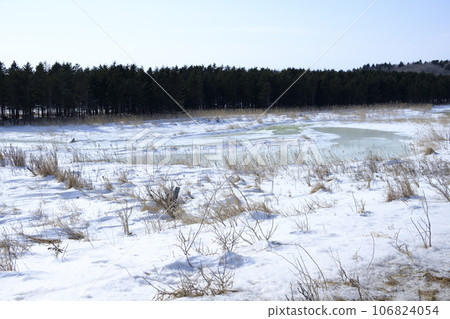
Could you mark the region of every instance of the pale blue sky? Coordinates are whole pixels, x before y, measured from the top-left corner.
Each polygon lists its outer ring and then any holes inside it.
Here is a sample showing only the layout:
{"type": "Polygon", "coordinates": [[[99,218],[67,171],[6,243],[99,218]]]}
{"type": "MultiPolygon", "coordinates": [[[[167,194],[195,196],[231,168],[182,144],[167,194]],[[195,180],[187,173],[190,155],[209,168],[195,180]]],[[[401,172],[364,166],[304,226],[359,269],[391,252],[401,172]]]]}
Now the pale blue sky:
{"type": "MultiPolygon", "coordinates": [[[[211,64],[247,67],[266,67],[278,69],[289,67],[308,67],[374,0],[311,1],[293,0],[264,1],[211,1],[130,0],[126,1],[102,0],[76,0],[136,61],[138,65],[149,67],[211,64]]],[[[426,61],[436,59],[450,59],[450,0],[380,0],[341,40],[314,65],[313,69],[349,69],[369,63],[426,61]]],[[[35,65],[41,61],[79,63],[82,67],[113,63],[129,64],[133,62],[70,0],[0,0],[0,60],[8,65],[15,60],[21,65],[28,61],[35,65]]]]}

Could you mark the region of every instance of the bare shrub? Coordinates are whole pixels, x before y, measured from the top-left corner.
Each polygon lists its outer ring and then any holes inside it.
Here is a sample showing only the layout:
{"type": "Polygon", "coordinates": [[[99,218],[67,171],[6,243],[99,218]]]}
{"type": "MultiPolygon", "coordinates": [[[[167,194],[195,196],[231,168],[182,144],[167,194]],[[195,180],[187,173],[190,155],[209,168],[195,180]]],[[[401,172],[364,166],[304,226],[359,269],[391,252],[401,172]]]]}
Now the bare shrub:
{"type": "Polygon", "coordinates": [[[383,159],[379,156],[372,153],[369,153],[364,160],[364,161],[358,164],[354,168],[350,170],[351,177],[356,181],[360,182],[362,181],[367,183],[367,188],[371,188],[371,183],[374,179],[375,174],[379,172],[380,169],[379,164],[383,159]]]}
{"type": "Polygon", "coordinates": [[[185,235],[182,230],[179,230],[177,237],[178,242],[176,246],[179,247],[185,256],[186,260],[190,267],[194,268],[190,260],[190,250],[193,248],[203,226],[203,224],[200,224],[198,228],[195,232],[190,229],[189,230],[189,234],[185,235]]]}
{"type": "Polygon", "coordinates": [[[296,277],[296,283],[290,285],[291,292],[291,296],[286,296],[287,299],[291,301],[299,300],[312,301],[318,301],[322,300],[321,293],[327,290],[327,282],[324,276],[322,271],[319,266],[309,253],[301,246],[296,246],[301,248],[305,252],[309,258],[314,264],[319,272],[319,276],[314,276],[309,269],[304,260],[301,253],[299,251],[299,258],[296,258],[293,262],[288,260],[284,257],[281,258],[285,259],[293,268],[293,271],[296,277]]]}
{"type": "Polygon", "coordinates": [[[427,183],[439,193],[442,197],[448,201],[450,201],[450,163],[446,161],[442,161],[438,162],[434,161],[424,161],[422,164],[422,172],[427,183]]]}
{"type": "Polygon", "coordinates": [[[243,230],[237,230],[234,224],[227,228],[222,227],[218,227],[215,225],[213,225],[213,231],[215,235],[214,242],[219,245],[224,252],[232,252],[236,249],[240,242],[243,230]]]}
{"type": "Polygon", "coordinates": [[[343,283],[355,288],[358,294],[358,297],[360,301],[367,300],[374,300],[370,293],[369,292],[361,283],[358,275],[350,275],[344,268],[340,260],[335,258],[333,258],[337,267],[339,271],[340,276],[343,283]]]}
{"type": "Polygon", "coordinates": [[[295,223],[295,224],[299,230],[306,233],[310,231],[311,229],[309,222],[308,215],[315,212],[310,209],[310,207],[306,206],[302,206],[297,208],[293,206],[292,212],[290,211],[287,213],[283,212],[282,215],[290,220],[295,223]]]}
{"type": "Polygon", "coordinates": [[[431,223],[429,214],[428,203],[426,199],[425,195],[423,196],[422,205],[422,209],[425,216],[425,218],[420,218],[420,220],[416,223],[411,217],[411,221],[415,227],[422,240],[422,241],[424,248],[428,248],[432,246],[431,235],[432,235],[431,228],[431,223]]]}
{"type": "Polygon", "coordinates": [[[276,226],[273,218],[271,218],[271,222],[269,227],[264,227],[263,224],[264,219],[260,219],[257,215],[258,212],[250,212],[250,216],[240,216],[239,220],[243,225],[243,230],[237,233],[241,239],[250,245],[252,245],[258,241],[264,240],[269,241],[276,231],[278,226],[276,226]]]}
{"type": "MultiPolygon", "coordinates": [[[[179,283],[172,285],[163,284],[164,287],[154,284],[152,280],[149,278],[144,277],[144,280],[157,290],[154,300],[171,300],[184,297],[193,298],[205,296],[214,296],[221,295],[234,291],[232,290],[235,273],[233,269],[229,269],[226,265],[222,265],[218,264],[217,269],[213,269],[208,267],[202,267],[192,273],[189,273],[179,270],[179,283]]],[[[144,273],[148,276],[152,275],[149,273],[144,273]]]]}
{"type": "Polygon", "coordinates": [[[167,213],[173,220],[180,216],[183,212],[178,197],[180,189],[179,187],[175,187],[172,182],[168,183],[162,181],[158,186],[154,187],[147,185],[146,189],[148,197],[156,203],[156,206],[165,213],[167,213]]]}
{"type": "Polygon", "coordinates": [[[410,252],[408,244],[404,242],[400,242],[399,239],[400,230],[394,234],[394,246],[397,251],[405,255],[412,260],[413,260],[411,252],[410,252]]]}
{"type": "MultiPolygon", "coordinates": [[[[250,203],[238,187],[230,187],[232,194],[236,200],[234,203],[230,203],[227,211],[232,213],[236,217],[235,224],[239,221],[243,224],[243,230],[238,233],[241,239],[251,245],[257,241],[265,239],[268,240],[273,236],[277,228],[274,222],[273,215],[280,213],[273,209],[265,202],[250,203]],[[268,228],[262,226],[263,221],[271,219],[271,226],[268,228]],[[243,201],[240,201],[234,191],[237,191],[243,201]],[[242,215],[243,212],[247,212],[249,214],[242,215]]],[[[217,216],[217,212],[215,212],[215,216],[217,216]]],[[[223,219],[219,221],[223,223],[223,219]]],[[[225,216],[231,215],[229,214],[225,216]]]]}
{"type": "Polygon", "coordinates": [[[63,249],[61,246],[61,242],[57,242],[59,243],[52,243],[52,245],[47,249],[53,251],[56,259],[60,258],[63,259],[67,251],[68,245],[66,245],[63,249]]]}

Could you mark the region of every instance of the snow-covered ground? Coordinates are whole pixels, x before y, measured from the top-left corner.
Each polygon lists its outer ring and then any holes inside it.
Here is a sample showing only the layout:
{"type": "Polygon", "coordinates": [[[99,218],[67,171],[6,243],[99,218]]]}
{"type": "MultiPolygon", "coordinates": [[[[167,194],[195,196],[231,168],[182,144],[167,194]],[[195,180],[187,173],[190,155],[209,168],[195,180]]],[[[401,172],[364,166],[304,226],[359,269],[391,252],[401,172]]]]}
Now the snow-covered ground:
{"type": "Polygon", "coordinates": [[[284,300],[288,299],[355,300],[449,300],[450,286],[450,203],[448,198],[450,175],[450,105],[428,109],[415,108],[310,112],[273,113],[257,121],[255,116],[248,115],[195,118],[199,124],[185,120],[157,120],[145,122],[86,125],[0,127],[1,158],[0,177],[0,271],[0,300],[143,300],[179,298],[201,300],[284,300]],[[52,163],[57,156],[56,174],[39,174],[44,162],[52,163]],[[25,167],[14,166],[11,157],[20,149],[24,151],[25,167]],[[68,174],[76,180],[75,187],[68,188],[68,174]],[[180,187],[178,199],[172,200],[175,187],[180,187]],[[124,225],[128,221],[128,236],[124,225]]]}

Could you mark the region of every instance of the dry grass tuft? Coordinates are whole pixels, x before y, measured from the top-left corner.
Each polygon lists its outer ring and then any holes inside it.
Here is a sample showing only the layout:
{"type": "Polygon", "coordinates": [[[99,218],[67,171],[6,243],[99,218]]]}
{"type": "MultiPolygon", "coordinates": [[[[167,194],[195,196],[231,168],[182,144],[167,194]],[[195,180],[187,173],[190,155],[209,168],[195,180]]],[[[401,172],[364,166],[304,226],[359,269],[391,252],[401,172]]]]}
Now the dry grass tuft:
{"type": "Polygon", "coordinates": [[[1,235],[0,244],[0,271],[17,271],[17,261],[23,254],[25,252],[29,249],[28,245],[22,243],[16,239],[13,239],[10,235],[5,232],[1,235]]]}
{"type": "Polygon", "coordinates": [[[313,194],[321,190],[323,190],[327,191],[327,189],[324,184],[325,183],[319,182],[317,182],[312,188],[310,192],[310,194],[313,194]]]}
{"type": "Polygon", "coordinates": [[[436,153],[434,149],[431,147],[427,147],[424,152],[424,155],[432,155],[436,153]]]}
{"type": "Polygon", "coordinates": [[[24,237],[25,238],[29,241],[33,243],[40,244],[44,244],[48,245],[61,243],[61,239],[57,238],[51,239],[34,236],[30,235],[25,235],[27,234],[20,233],[19,235],[24,237]]]}
{"type": "Polygon", "coordinates": [[[401,176],[403,177],[395,177],[391,182],[387,181],[386,201],[389,202],[400,199],[407,199],[413,196],[417,196],[416,190],[414,186],[412,185],[407,177],[401,176]]]}
{"type": "Polygon", "coordinates": [[[30,165],[28,168],[35,176],[39,175],[43,177],[51,176],[55,176],[58,182],[64,182],[67,189],[74,188],[78,190],[85,189],[92,189],[92,183],[89,182],[81,177],[81,173],[70,170],[63,170],[59,167],[57,154],[56,150],[53,150],[48,153],[37,156],[31,155],[30,158],[30,165]]]}
{"type": "Polygon", "coordinates": [[[30,160],[30,165],[29,169],[35,176],[39,175],[43,177],[51,176],[55,176],[59,173],[58,160],[56,151],[51,152],[44,155],[40,154],[39,156],[35,156],[31,153],[30,160]]]}
{"type": "Polygon", "coordinates": [[[92,189],[92,184],[88,181],[85,179],[81,177],[81,173],[70,170],[62,170],[64,171],[59,170],[56,176],[56,177],[59,182],[64,182],[66,186],[67,189],[73,188],[78,190],[85,189],[92,189]]]}
{"type": "Polygon", "coordinates": [[[3,162],[2,166],[7,163],[15,167],[25,167],[26,165],[26,155],[23,149],[17,147],[9,146],[11,147],[1,150],[0,151],[0,157],[2,164],[3,162]]]}
{"type": "Polygon", "coordinates": [[[56,218],[54,222],[55,226],[59,228],[59,232],[61,235],[65,235],[68,239],[75,240],[82,240],[87,239],[87,237],[85,233],[71,225],[67,221],[60,218],[56,218]]]}

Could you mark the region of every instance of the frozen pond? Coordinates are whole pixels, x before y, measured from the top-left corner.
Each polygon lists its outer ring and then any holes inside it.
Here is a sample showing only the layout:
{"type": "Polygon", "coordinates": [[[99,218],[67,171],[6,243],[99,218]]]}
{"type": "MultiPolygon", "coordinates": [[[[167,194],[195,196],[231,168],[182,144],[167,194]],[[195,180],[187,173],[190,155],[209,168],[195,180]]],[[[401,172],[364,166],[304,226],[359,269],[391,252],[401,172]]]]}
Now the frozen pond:
{"type": "Polygon", "coordinates": [[[11,145],[27,149],[38,149],[56,147],[69,150],[75,147],[78,152],[89,154],[88,158],[103,157],[113,161],[126,162],[133,158],[138,163],[148,163],[149,155],[153,163],[164,162],[168,164],[185,164],[191,166],[205,166],[224,165],[223,161],[230,162],[230,156],[234,156],[231,160],[239,163],[250,156],[254,160],[259,154],[260,160],[264,159],[267,165],[271,163],[291,164],[300,162],[299,155],[307,148],[316,152],[326,162],[334,159],[345,160],[361,160],[370,154],[386,158],[398,157],[407,154],[409,139],[393,131],[369,129],[360,127],[327,126],[321,121],[308,122],[287,120],[280,123],[260,123],[256,126],[246,125],[236,125],[235,121],[231,120],[224,125],[206,123],[199,126],[189,123],[170,121],[162,125],[152,122],[147,122],[139,126],[129,125],[101,125],[97,126],[75,125],[64,127],[43,127],[35,126],[5,128],[0,143],[4,147],[11,145]],[[135,149],[130,139],[148,129],[148,133],[135,149]],[[76,136],[76,144],[68,143],[76,136]],[[287,163],[283,162],[282,156],[287,156],[287,163]]]}
{"type": "Polygon", "coordinates": [[[222,159],[227,162],[243,162],[247,158],[254,160],[264,161],[266,165],[275,164],[290,164],[297,163],[306,158],[301,152],[315,152],[315,154],[303,154],[314,160],[320,159],[326,162],[337,160],[361,160],[370,155],[374,155],[384,158],[392,158],[406,155],[408,151],[408,138],[394,132],[369,129],[346,127],[320,127],[310,124],[289,124],[267,125],[252,129],[222,132],[212,132],[186,136],[179,136],[171,139],[160,149],[152,149],[152,161],[158,162],[163,161],[172,161],[173,163],[206,166],[223,164],[222,159]]]}
{"type": "Polygon", "coordinates": [[[407,138],[393,132],[368,129],[341,127],[322,127],[313,129],[319,132],[329,134],[333,134],[330,141],[332,144],[322,148],[320,139],[318,145],[319,150],[324,157],[336,157],[343,160],[362,159],[369,154],[384,157],[397,157],[406,155],[408,152],[407,138]]]}

